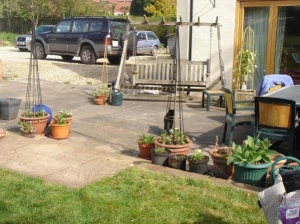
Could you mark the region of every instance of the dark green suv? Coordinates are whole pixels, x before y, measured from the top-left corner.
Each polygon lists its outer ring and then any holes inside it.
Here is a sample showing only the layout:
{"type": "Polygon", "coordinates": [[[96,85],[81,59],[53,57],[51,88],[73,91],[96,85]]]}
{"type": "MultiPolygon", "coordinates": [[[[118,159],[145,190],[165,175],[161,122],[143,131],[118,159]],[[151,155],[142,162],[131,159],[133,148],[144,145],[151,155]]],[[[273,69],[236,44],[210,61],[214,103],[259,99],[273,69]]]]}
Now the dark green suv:
{"type": "Polygon", "coordinates": [[[126,19],[113,19],[105,17],[72,17],[63,19],[47,33],[36,35],[36,49],[35,54],[37,59],[45,59],[49,55],[60,55],[63,60],[69,61],[76,57],[80,57],[83,64],[94,64],[98,58],[103,58],[107,54],[108,61],[112,64],[119,64],[121,58],[123,46],[123,41],[122,37],[125,36],[127,21],[126,19]],[[105,53],[105,45],[107,47],[105,53]]]}

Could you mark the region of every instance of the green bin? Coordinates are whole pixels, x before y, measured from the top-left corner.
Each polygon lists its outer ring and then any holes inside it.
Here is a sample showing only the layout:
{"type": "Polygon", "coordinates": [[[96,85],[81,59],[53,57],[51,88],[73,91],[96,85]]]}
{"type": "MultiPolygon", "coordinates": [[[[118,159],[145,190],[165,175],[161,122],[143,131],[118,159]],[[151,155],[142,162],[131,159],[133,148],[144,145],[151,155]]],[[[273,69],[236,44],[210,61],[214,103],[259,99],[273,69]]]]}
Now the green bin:
{"type": "Polygon", "coordinates": [[[112,95],[112,100],[111,105],[116,106],[120,106],[122,105],[122,101],[123,93],[121,92],[119,91],[121,90],[115,89],[112,92],[111,97],[112,95]]]}

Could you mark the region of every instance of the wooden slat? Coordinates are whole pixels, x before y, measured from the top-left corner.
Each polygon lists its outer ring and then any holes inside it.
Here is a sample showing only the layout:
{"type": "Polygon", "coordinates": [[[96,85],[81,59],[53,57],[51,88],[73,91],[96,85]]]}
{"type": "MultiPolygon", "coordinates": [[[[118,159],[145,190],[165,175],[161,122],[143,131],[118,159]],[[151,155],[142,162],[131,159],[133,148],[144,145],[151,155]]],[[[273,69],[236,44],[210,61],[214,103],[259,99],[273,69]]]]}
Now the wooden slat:
{"type": "MultiPolygon", "coordinates": [[[[176,75],[175,70],[174,61],[173,59],[159,58],[155,59],[150,59],[139,59],[137,64],[137,68],[138,74],[133,76],[133,85],[137,86],[140,85],[166,85],[171,83],[171,81],[174,81],[174,75],[176,75]]],[[[176,77],[181,86],[192,86],[196,88],[199,87],[199,89],[206,89],[206,75],[208,71],[208,66],[209,60],[205,61],[198,61],[180,60],[180,71],[177,75],[181,75],[182,78],[176,77]]]]}

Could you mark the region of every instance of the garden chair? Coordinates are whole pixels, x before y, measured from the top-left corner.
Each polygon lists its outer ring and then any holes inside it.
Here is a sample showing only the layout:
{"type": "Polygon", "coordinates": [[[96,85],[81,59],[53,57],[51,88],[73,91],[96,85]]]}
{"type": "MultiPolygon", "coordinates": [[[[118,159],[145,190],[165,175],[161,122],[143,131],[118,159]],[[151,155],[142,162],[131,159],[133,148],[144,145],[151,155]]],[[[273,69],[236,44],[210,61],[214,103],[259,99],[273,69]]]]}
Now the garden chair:
{"type": "Polygon", "coordinates": [[[259,134],[261,138],[266,138],[278,141],[273,144],[273,146],[276,145],[282,141],[288,142],[288,156],[292,156],[293,150],[295,148],[296,134],[297,130],[296,125],[300,120],[296,118],[296,102],[292,100],[283,99],[279,98],[267,97],[255,97],[255,136],[259,134]]]}
{"type": "Polygon", "coordinates": [[[223,133],[222,144],[225,144],[226,133],[227,131],[227,126],[229,125],[231,126],[228,145],[231,146],[233,138],[234,132],[234,130],[236,126],[247,125],[253,125],[254,123],[254,116],[250,114],[243,114],[241,115],[237,114],[237,111],[242,110],[250,110],[254,111],[254,107],[253,100],[234,101],[234,97],[232,91],[224,87],[223,90],[225,94],[225,107],[226,111],[224,129],[223,133]]]}

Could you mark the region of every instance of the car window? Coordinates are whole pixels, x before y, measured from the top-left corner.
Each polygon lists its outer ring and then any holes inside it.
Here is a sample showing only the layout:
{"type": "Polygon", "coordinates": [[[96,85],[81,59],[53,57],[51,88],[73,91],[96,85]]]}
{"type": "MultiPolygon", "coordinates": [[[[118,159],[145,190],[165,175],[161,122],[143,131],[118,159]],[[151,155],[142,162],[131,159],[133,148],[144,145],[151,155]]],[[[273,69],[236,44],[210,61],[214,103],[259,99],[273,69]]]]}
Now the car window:
{"type": "Polygon", "coordinates": [[[146,40],[146,36],[144,32],[140,33],[138,33],[137,38],[138,41],[142,40],[146,40]]]}
{"type": "Polygon", "coordinates": [[[40,34],[45,32],[49,32],[51,29],[51,27],[47,26],[40,26],[38,27],[37,27],[35,31],[37,33],[35,34],[40,34]]]}
{"type": "Polygon", "coordinates": [[[72,32],[87,32],[88,30],[89,24],[89,20],[74,20],[73,26],[72,28],[72,32]]]}
{"type": "Polygon", "coordinates": [[[101,20],[95,20],[97,21],[92,21],[91,24],[90,31],[101,31],[103,27],[103,21],[101,20]]]}
{"type": "Polygon", "coordinates": [[[153,32],[147,32],[148,40],[156,40],[157,38],[153,32]]]}
{"type": "Polygon", "coordinates": [[[72,21],[70,20],[65,20],[63,21],[56,26],[56,32],[60,33],[61,32],[69,32],[70,30],[72,21]]]}
{"type": "Polygon", "coordinates": [[[111,32],[115,34],[121,34],[125,32],[126,32],[126,24],[127,26],[126,22],[120,21],[110,21],[111,28],[111,32]]]}

